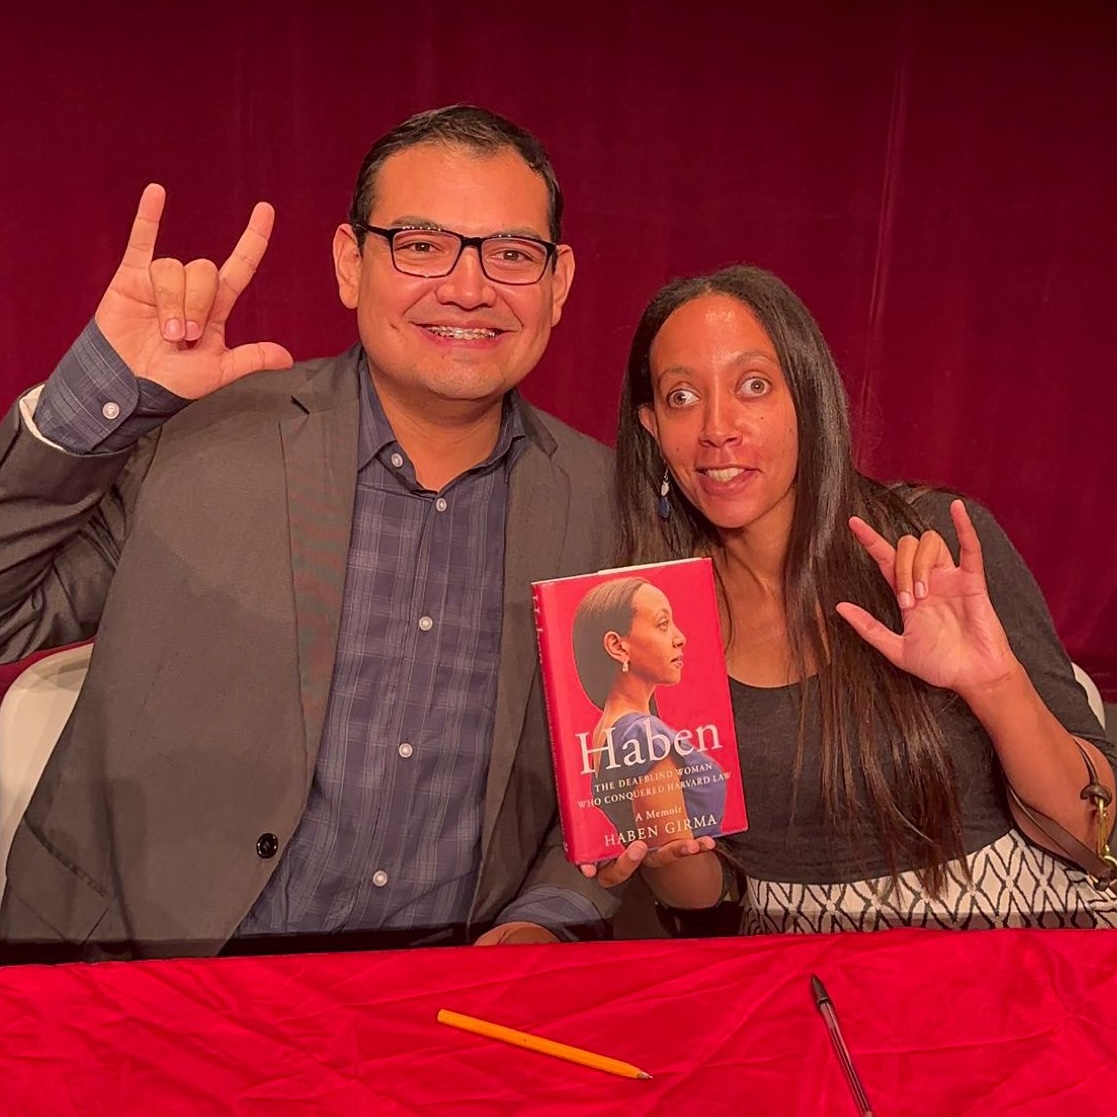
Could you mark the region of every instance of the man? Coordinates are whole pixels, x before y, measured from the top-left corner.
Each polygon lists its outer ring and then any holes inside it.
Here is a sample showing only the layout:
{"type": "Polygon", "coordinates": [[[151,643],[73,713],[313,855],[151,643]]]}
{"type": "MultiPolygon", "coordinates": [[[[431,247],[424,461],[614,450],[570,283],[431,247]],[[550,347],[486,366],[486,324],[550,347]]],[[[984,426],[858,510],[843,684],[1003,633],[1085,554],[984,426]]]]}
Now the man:
{"type": "Polygon", "coordinates": [[[483,109],[456,106],[412,118],[378,141],[363,163],[349,220],[335,231],[333,251],[341,301],[356,312],[361,344],[341,357],[298,365],[274,342],[226,348],[224,325],[264,254],[274,215],[261,203],[225,266],[152,258],[165,192],[155,184],[144,190],[126,253],[90,324],[47,383],[21,400],[0,426],[0,654],[7,659],[97,635],[87,680],[13,842],[0,918],[0,940],[55,945],[87,958],[339,945],[400,946],[442,942],[550,941],[602,923],[613,901],[563,859],[534,646],[529,581],[600,567],[609,554],[609,457],[603,447],[526,405],[514,389],[541,357],[573,281],[573,252],[560,242],[561,194],[545,152],[531,135],[483,109]]]}

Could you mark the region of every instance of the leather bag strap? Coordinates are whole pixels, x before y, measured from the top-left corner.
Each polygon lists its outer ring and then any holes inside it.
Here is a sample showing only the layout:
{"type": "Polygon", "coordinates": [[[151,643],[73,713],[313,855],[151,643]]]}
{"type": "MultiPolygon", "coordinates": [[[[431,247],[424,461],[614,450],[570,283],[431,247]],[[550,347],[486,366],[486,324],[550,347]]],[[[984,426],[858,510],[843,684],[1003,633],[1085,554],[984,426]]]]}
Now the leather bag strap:
{"type": "Polygon", "coordinates": [[[1096,769],[1089,755],[1080,742],[1075,740],[1089,775],[1089,783],[1080,791],[1081,798],[1093,802],[1096,828],[1096,848],[1092,849],[1052,819],[1026,805],[1009,785],[1009,797],[1022,815],[1054,844],[1068,860],[1082,868],[1090,875],[1092,884],[1100,891],[1111,890],[1117,893],[1117,858],[1109,849],[1109,809],[1113,796],[1107,788],[1100,783],[1096,769]]]}

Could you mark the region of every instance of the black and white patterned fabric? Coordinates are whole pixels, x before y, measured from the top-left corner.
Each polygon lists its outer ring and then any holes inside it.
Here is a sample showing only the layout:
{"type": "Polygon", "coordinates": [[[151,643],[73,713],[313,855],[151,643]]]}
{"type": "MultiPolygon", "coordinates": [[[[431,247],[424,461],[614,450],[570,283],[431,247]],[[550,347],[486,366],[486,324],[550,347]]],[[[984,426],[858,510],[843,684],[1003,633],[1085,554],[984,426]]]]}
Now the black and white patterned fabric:
{"type": "Polygon", "coordinates": [[[834,884],[802,884],[746,880],[742,931],[747,934],[774,933],[825,933],[850,930],[877,930],[900,926],[945,929],[1117,927],[1117,898],[1110,892],[1100,892],[1091,885],[1086,874],[1029,842],[1014,828],[999,839],[968,856],[971,881],[966,879],[961,861],[949,864],[947,885],[941,897],[928,897],[913,871],[901,873],[895,883],[888,877],[834,884]]]}

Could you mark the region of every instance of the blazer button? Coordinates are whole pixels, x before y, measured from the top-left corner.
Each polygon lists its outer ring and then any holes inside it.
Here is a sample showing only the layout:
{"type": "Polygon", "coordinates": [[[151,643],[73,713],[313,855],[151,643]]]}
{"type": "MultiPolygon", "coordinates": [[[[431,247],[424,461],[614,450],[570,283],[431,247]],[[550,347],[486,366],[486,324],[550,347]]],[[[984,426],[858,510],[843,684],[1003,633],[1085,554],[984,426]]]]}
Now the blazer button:
{"type": "Polygon", "coordinates": [[[256,845],[256,852],[261,859],[269,859],[275,856],[278,850],[278,840],[276,835],[270,832],[262,834],[257,840],[256,845]]]}

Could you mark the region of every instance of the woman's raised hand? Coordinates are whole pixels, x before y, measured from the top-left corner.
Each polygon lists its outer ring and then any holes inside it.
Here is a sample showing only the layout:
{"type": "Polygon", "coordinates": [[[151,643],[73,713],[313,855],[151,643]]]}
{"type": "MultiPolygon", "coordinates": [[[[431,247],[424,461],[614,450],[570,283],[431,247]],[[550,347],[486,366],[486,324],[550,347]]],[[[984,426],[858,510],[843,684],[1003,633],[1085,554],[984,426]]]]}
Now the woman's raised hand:
{"type": "Polygon", "coordinates": [[[899,539],[895,548],[859,517],[850,518],[850,529],[874,561],[895,593],[902,614],[903,632],[894,632],[862,608],[846,601],[835,607],[857,633],[896,666],[934,686],[953,690],[961,695],[1003,680],[1012,672],[1017,662],[988,595],[979,538],[961,499],[951,503],[951,514],[961,546],[957,565],[939,533],[927,531],[918,540],[909,534],[899,539]]]}
{"type": "Polygon", "coordinates": [[[273,342],[246,343],[229,350],[225,342],[225,324],[237,300],[249,284],[266,251],[275,213],[268,203],[257,203],[243,234],[220,269],[209,259],[186,262],[153,256],[166,195],[163,186],[150,183],[142,194],[124,256],[94,315],[98,328],[135,375],[154,381],[183,398],[196,399],[255,371],[289,368],[294,360],[285,348],[273,342]]]}

